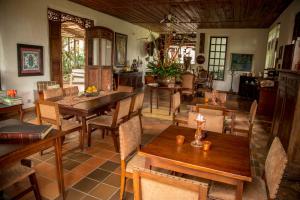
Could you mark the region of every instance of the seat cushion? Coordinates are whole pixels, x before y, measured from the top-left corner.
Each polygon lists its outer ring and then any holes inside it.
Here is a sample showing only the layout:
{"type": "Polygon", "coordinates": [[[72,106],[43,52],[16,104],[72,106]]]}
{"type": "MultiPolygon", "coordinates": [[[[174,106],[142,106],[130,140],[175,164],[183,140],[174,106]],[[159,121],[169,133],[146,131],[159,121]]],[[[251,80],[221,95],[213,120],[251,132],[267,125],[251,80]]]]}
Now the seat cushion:
{"type": "Polygon", "coordinates": [[[1,191],[17,182],[21,181],[22,180],[32,174],[35,173],[34,169],[24,166],[18,163],[19,164],[16,164],[7,168],[2,169],[1,167],[0,172],[0,191],[1,191]]]}
{"type": "Polygon", "coordinates": [[[127,172],[133,173],[133,169],[136,168],[145,168],[145,157],[141,156],[137,154],[136,154],[127,162],[126,171],[127,172]]]}
{"type": "Polygon", "coordinates": [[[61,120],[62,124],[62,130],[63,132],[67,132],[81,127],[81,126],[82,125],[77,122],[69,120],[61,120]]]}
{"type": "Polygon", "coordinates": [[[175,121],[181,123],[187,123],[188,121],[188,113],[186,112],[179,112],[181,113],[177,113],[175,116],[175,121]]]}
{"type": "Polygon", "coordinates": [[[88,124],[98,125],[100,126],[111,127],[112,125],[112,118],[113,120],[112,116],[106,115],[101,115],[101,116],[94,118],[88,121],[88,124]]]}
{"type": "MultiPolygon", "coordinates": [[[[243,196],[243,200],[256,200],[254,199],[261,200],[267,200],[267,196],[265,184],[263,180],[259,177],[254,177],[251,183],[247,182],[244,186],[243,196]]],[[[217,182],[213,182],[210,188],[208,197],[213,200],[235,200],[235,198],[236,186],[231,185],[217,182]]]]}
{"type": "Polygon", "coordinates": [[[234,128],[240,130],[249,130],[249,125],[250,127],[249,121],[235,121],[234,124],[234,128]]]}

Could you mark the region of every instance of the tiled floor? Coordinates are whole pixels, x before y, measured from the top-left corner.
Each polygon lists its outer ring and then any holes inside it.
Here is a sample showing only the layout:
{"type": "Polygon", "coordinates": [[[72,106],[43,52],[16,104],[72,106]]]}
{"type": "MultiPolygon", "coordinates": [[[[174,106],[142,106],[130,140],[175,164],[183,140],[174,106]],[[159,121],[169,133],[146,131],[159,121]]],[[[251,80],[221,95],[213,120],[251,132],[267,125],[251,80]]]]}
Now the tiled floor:
{"type": "MultiPolygon", "coordinates": [[[[67,190],[67,200],[93,200],[97,199],[104,200],[112,200],[119,199],[120,175],[120,159],[119,154],[115,153],[112,139],[109,135],[103,139],[100,131],[96,131],[93,135],[92,144],[90,148],[86,147],[84,151],[74,150],[64,155],[63,160],[65,183],[67,190]]],[[[36,154],[30,157],[34,164],[37,174],[38,181],[43,198],[49,200],[58,199],[58,188],[56,178],[54,154],[51,149],[46,151],[44,155],[36,154]]],[[[261,175],[267,151],[267,143],[269,136],[271,123],[265,118],[258,116],[256,119],[253,132],[253,137],[251,145],[252,149],[252,175],[261,175]]],[[[154,110],[153,115],[149,111],[149,106],[147,98],[145,98],[143,123],[144,133],[142,140],[143,144],[147,143],[154,137],[171,124],[171,118],[168,114],[168,97],[162,97],[160,111],[154,110]]],[[[286,200],[299,199],[300,184],[296,182],[291,182],[284,179],[279,191],[279,199],[286,200]]],[[[63,152],[78,145],[78,134],[67,137],[63,152]]],[[[7,196],[14,194],[28,184],[28,179],[4,191],[7,196]]],[[[132,181],[128,180],[126,190],[126,199],[133,199],[133,194],[132,181]]],[[[244,111],[238,114],[238,120],[246,120],[247,115],[244,111]]],[[[242,110],[249,110],[249,102],[245,102],[240,104],[242,110]]],[[[34,199],[33,194],[29,194],[22,199],[25,200],[34,199]]],[[[33,118],[32,114],[27,114],[26,119],[33,118]]],[[[183,105],[183,110],[186,108],[183,105]]]]}

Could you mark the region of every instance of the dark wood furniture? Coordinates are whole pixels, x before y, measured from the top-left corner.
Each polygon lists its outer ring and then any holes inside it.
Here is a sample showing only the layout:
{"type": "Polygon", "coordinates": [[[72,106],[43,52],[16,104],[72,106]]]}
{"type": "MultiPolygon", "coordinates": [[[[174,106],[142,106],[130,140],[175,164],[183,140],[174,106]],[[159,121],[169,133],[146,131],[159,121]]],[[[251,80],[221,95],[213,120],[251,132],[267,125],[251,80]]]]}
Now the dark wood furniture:
{"type": "Polygon", "coordinates": [[[261,115],[270,116],[272,117],[274,112],[275,106],[277,89],[277,85],[273,86],[275,87],[260,87],[259,97],[258,102],[257,114],[261,115]]]}
{"type": "Polygon", "coordinates": [[[152,113],[153,91],[156,91],[157,103],[157,110],[159,107],[159,99],[158,90],[168,90],[170,95],[169,106],[169,115],[171,115],[172,101],[172,95],[178,91],[182,90],[180,89],[182,88],[177,86],[173,87],[159,86],[154,86],[148,85],[148,86],[150,89],[150,113],[152,113]]]}
{"type": "Polygon", "coordinates": [[[292,67],[293,58],[295,45],[293,44],[289,44],[284,46],[284,52],[283,54],[282,65],[281,69],[286,69],[290,70],[292,67]]]}
{"type": "Polygon", "coordinates": [[[142,83],[143,73],[141,72],[115,72],[114,74],[115,88],[118,88],[119,85],[128,86],[133,87],[134,89],[143,87],[143,81],[142,83]]]}
{"type": "Polygon", "coordinates": [[[59,134],[59,132],[52,130],[47,136],[46,138],[32,142],[24,144],[17,144],[11,143],[9,144],[1,142],[0,145],[0,164],[1,168],[10,167],[14,163],[23,159],[31,155],[49,148],[54,146],[55,150],[56,170],[59,189],[60,194],[62,195],[63,199],[65,199],[64,179],[63,172],[62,157],[61,140],[61,136],[64,136],[59,134]]]}
{"type": "Polygon", "coordinates": [[[114,36],[114,32],[108,28],[96,26],[86,30],[87,57],[87,65],[85,69],[85,85],[86,87],[94,85],[99,90],[108,90],[112,89],[112,76],[113,56],[114,36]]]}
{"type": "Polygon", "coordinates": [[[300,72],[287,70],[279,70],[279,82],[276,101],[275,109],[273,118],[272,129],[272,133],[273,137],[278,136],[280,139],[283,146],[287,153],[288,157],[288,165],[287,170],[288,178],[296,179],[300,180],[300,122],[300,100],[299,96],[300,84],[300,72]]]}
{"type": "Polygon", "coordinates": [[[152,83],[156,83],[156,76],[152,75],[146,75],[148,74],[144,75],[144,83],[147,84],[152,83]]]}
{"type": "Polygon", "coordinates": [[[239,88],[238,95],[242,97],[245,97],[251,99],[251,100],[258,99],[259,90],[258,89],[258,78],[254,77],[244,76],[240,76],[239,88]]]}
{"type": "MultiPolygon", "coordinates": [[[[117,102],[126,98],[133,96],[136,93],[129,93],[119,92],[117,93],[113,93],[105,96],[101,96],[97,98],[79,103],[72,106],[72,105],[59,104],[59,110],[61,114],[68,114],[77,116],[81,118],[82,128],[82,135],[86,135],[87,131],[86,120],[87,122],[87,117],[102,112],[108,108],[115,105],[117,102]]],[[[84,141],[81,142],[84,144],[84,141]]]]}
{"type": "Polygon", "coordinates": [[[210,132],[209,131],[206,140],[213,142],[210,151],[203,151],[202,148],[196,148],[190,145],[194,138],[195,129],[171,125],[171,126],[166,129],[150,143],[140,149],[139,155],[147,157],[145,167],[150,169],[150,166],[158,167],[174,171],[204,178],[237,186],[236,193],[236,199],[241,200],[243,191],[243,185],[245,181],[250,182],[252,181],[250,164],[250,158],[249,139],[245,137],[221,134],[210,132]],[[185,141],[183,145],[176,145],[176,135],[181,135],[185,136],[185,141]]]}
{"type": "Polygon", "coordinates": [[[14,105],[8,105],[0,103],[0,114],[5,114],[13,112],[18,112],[20,117],[20,121],[23,121],[24,112],[22,106],[22,104],[14,105]]]}

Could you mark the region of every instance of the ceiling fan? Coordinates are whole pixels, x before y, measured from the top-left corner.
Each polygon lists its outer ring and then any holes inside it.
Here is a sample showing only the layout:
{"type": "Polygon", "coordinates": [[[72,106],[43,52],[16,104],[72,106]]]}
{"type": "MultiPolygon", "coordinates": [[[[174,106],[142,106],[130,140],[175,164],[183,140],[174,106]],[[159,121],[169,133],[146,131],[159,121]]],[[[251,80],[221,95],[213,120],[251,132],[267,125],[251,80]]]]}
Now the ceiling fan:
{"type": "Polygon", "coordinates": [[[160,23],[164,23],[169,27],[173,24],[174,24],[178,23],[178,19],[172,14],[170,13],[164,16],[164,17],[160,22],[160,23]]]}

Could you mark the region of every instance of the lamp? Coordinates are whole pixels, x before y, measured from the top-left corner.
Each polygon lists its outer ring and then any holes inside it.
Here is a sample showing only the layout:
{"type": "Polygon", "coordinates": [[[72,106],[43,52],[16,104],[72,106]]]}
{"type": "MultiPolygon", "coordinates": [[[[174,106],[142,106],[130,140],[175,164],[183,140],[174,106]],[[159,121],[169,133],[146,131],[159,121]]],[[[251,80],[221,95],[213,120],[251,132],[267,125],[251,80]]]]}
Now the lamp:
{"type": "Polygon", "coordinates": [[[195,133],[195,140],[191,142],[191,145],[195,147],[202,147],[203,143],[202,145],[201,139],[203,138],[202,128],[205,123],[206,120],[205,120],[204,116],[199,113],[198,114],[195,120],[196,120],[197,124],[197,129],[195,133]]]}

